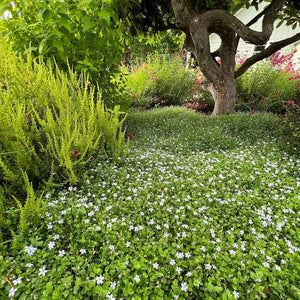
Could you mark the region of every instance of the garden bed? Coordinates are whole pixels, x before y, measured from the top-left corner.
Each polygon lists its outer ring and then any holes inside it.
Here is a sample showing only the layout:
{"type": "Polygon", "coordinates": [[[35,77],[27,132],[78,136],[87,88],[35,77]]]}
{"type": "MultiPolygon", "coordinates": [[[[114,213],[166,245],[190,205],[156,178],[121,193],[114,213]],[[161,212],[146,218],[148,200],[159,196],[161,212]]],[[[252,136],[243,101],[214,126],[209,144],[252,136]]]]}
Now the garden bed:
{"type": "Polygon", "coordinates": [[[130,114],[127,123],[131,138],[129,155],[122,166],[102,158],[92,161],[82,184],[59,191],[54,189],[44,196],[45,211],[40,228],[32,228],[20,252],[13,254],[5,246],[0,258],[0,295],[2,300],[11,295],[18,299],[230,299],[280,298],[293,299],[299,298],[299,218],[297,214],[299,210],[300,160],[282,150],[277,117],[271,114],[237,114],[211,118],[183,108],[167,108],[130,114]]]}

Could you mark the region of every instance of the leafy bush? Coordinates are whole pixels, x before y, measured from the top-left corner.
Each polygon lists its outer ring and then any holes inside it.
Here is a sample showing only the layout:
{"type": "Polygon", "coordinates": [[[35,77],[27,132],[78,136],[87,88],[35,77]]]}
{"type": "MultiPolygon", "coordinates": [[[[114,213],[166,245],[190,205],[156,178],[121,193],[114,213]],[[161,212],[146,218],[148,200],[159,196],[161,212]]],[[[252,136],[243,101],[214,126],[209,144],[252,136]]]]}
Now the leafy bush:
{"type": "Polygon", "coordinates": [[[166,55],[161,57],[149,58],[148,62],[138,65],[132,67],[127,79],[127,88],[133,99],[132,105],[137,106],[145,106],[155,102],[160,103],[162,102],[167,105],[178,105],[183,103],[186,98],[190,96],[194,85],[194,75],[190,72],[185,70],[184,61],[178,56],[170,57],[166,55]]]}
{"type": "Polygon", "coordinates": [[[125,52],[125,61],[128,65],[137,60],[146,61],[148,57],[154,53],[157,55],[164,55],[168,53],[173,54],[178,53],[182,48],[184,41],[184,33],[174,30],[166,30],[159,32],[149,32],[149,34],[145,36],[141,35],[129,37],[128,46],[125,52]]]}
{"type": "Polygon", "coordinates": [[[283,121],[283,134],[294,149],[300,149],[300,106],[294,103],[294,101],[292,101],[288,103],[288,105],[287,112],[284,117],[282,121],[283,121]]]}
{"type": "Polygon", "coordinates": [[[80,1],[67,0],[63,1],[59,0],[46,1],[42,0],[13,2],[6,0],[2,0],[0,6],[0,16],[5,11],[9,11],[13,17],[1,20],[0,30],[8,36],[14,50],[25,57],[29,51],[33,57],[41,57],[45,61],[55,59],[56,63],[60,69],[68,72],[69,65],[77,72],[83,71],[88,74],[91,81],[100,85],[104,101],[112,107],[116,104],[125,105],[123,97],[119,97],[120,87],[115,86],[111,79],[115,77],[124,53],[124,43],[126,27],[130,25],[129,19],[123,16],[127,9],[135,4],[131,1],[116,0],[110,1],[96,0],[80,1]]]}
{"type": "Polygon", "coordinates": [[[300,81],[297,75],[291,73],[286,68],[282,69],[277,65],[272,64],[270,61],[264,61],[251,68],[242,76],[236,80],[238,93],[237,108],[238,110],[249,111],[253,110],[280,113],[285,111],[287,101],[296,100],[297,88],[300,81]]]}
{"type": "Polygon", "coordinates": [[[99,94],[95,95],[94,88],[89,82],[88,78],[82,74],[78,78],[76,73],[70,71],[66,74],[58,70],[54,72],[45,66],[36,62],[28,55],[25,63],[18,58],[2,43],[0,47],[0,139],[0,174],[9,193],[14,194],[24,188],[24,172],[35,189],[40,183],[49,179],[55,182],[66,181],[73,183],[77,182],[82,168],[91,157],[101,151],[106,151],[116,159],[120,156],[123,160],[126,150],[122,125],[125,116],[116,108],[111,111],[105,111],[99,94]]]}

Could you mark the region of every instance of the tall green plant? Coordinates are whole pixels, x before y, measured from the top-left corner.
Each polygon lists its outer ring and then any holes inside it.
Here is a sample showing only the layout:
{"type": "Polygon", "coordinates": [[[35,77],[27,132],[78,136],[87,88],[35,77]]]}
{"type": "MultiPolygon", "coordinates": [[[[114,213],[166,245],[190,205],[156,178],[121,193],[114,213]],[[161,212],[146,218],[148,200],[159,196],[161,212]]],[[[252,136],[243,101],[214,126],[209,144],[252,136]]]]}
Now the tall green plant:
{"type": "Polygon", "coordinates": [[[0,176],[4,179],[5,185],[12,195],[16,192],[28,191],[21,174],[26,173],[34,188],[51,176],[56,181],[68,181],[73,184],[79,180],[79,175],[83,167],[91,157],[104,149],[108,149],[107,153],[114,158],[119,157],[124,157],[127,147],[123,138],[122,119],[126,117],[117,110],[106,111],[99,93],[95,94],[95,88],[84,74],[78,75],[70,69],[67,74],[57,69],[53,71],[46,66],[35,61],[28,54],[26,62],[15,56],[5,44],[0,44],[0,99],[0,176]],[[115,154],[116,150],[119,154],[115,154]]]}

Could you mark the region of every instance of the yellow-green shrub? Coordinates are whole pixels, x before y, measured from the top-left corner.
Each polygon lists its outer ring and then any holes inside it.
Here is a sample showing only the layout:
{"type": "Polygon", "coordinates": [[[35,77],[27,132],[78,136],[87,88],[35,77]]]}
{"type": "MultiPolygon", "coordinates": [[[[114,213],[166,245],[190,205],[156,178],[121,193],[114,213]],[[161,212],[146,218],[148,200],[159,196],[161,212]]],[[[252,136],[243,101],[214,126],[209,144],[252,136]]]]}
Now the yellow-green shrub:
{"type": "Polygon", "coordinates": [[[132,66],[128,73],[126,85],[127,91],[133,99],[131,105],[134,106],[145,106],[159,100],[166,105],[180,105],[192,95],[192,90],[195,84],[194,80],[195,76],[193,73],[185,69],[185,64],[183,60],[180,56],[169,57],[168,55],[162,55],[158,57],[149,57],[148,61],[140,65],[132,66]]]}
{"type": "Polygon", "coordinates": [[[95,89],[84,74],[78,75],[71,70],[66,74],[57,69],[53,71],[46,66],[35,61],[29,55],[25,62],[13,54],[6,44],[1,42],[0,48],[0,174],[7,191],[9,189],[13,195],[26,190],[23,173],[27,175],[34,188],[38,187],[41,182],[46,181],[51,177],[54,181],[66,181],[73,183],[78,181],[82,168],[91,157],[103,150],[115,159],[123,158],[126,154],[127,146],[124,141],[124,132],[122,125],[125,115],[116,108],[110,111],[105,111],[100,95],[95,93],[95,89]]]}

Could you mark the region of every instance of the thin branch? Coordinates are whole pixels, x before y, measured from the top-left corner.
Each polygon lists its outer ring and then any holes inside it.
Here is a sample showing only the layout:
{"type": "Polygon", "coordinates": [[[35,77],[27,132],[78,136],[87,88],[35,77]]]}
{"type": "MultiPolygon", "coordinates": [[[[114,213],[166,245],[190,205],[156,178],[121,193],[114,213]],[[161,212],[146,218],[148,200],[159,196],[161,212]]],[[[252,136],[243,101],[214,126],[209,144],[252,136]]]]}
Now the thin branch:
{"type": "MultiPolygon", "coordinates": [[[[268,6],[263,9],[263,11],[262,11],[246,24],[246,26],[250,27],[251,26],[254,24],[263,16],[270,10],[275,0],[272,0],[272,1],[268,6]]],[[[235,49],[237,50],[240,39],[240,38],[241,37],[237,36],[236,44],[236,48],[235,49]]]]}
{"type": "Polygon", "coordinates": [[[278,51],[282,48],[299,40],[300,40],[300,33],[297,34],[289,38],[276,42],[273,43],[268,47],[262,51],[257,54],[253,55],[253,56],[248,58],[240,68],[235,71],[235,78],[236,78],[242,75],[254,64],[259,61],[268,57],[278,51]]]}
{"type": "Polygon", "coordinates": [[[264,10],[255,17],[249,22],[245,25],[248,26],[252,26],[254,24],[264,15],[270,10],[275,1],[276,0],[273,0],[264,10]]]}

